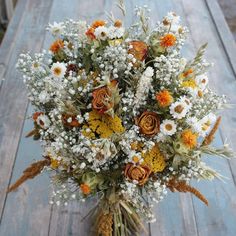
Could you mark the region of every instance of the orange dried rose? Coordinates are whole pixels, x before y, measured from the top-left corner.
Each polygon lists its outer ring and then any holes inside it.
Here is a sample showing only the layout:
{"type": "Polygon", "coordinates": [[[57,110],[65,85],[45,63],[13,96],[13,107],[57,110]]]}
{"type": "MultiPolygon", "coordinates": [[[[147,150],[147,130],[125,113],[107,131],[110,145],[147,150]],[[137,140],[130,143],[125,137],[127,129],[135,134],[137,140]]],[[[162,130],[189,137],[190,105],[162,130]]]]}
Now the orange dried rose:
{"type": "MultiPolygon", "coordinates": [[[[99,113],[103,113],[113,107],[114,105],[112,101],[110,101],[111,92],[108,86],[104,86],[102,87],[97,89],[93,91],[92,96],[93,96],[92,105],[93,109],[97,110],[99,113]]],[[[116,80],[112,80],[110,85],[111,87],[115,87],[117,85],[117,81],[116,80]]]]}
{"type": "Polygon", "coordinates": [[[54,41],[50,47],[50,51],[54,53],[56,53],[61,49],[64,47],[64,43],[61,39],[57,39],[59,40],[54,41]]]}
{"type": "Polygon", "coordinates": [[[80,188],[83,193],[84,194],[86,195],[90,194],[91,190],[90,186],[84,183],[85,184],[81,184],[80,187],[80,188]]]}
{"type": "Polygon", "coordinates": [[[125,169],[124,173],[125,177],[132,181],[137,181],[139,185],[144,185],[147,181],[151,173],[151,172],[150,168],[144,165],[136,165],[132,163],[127,163],[125,169]]]}
{"type": "Polygon", "coordinates": [[[94,28],[90,28],[86,31],[85,35],[86,34],[88,37],[89,38],[92,40],[96,39],[96,36],[94,34],[94,30],[95,32],[94,28]]]}
{"type": "Polygon", "coordinates": [[[141,41],[132,41],[128,44],[132,46],[133,47],[128,50],[128,53],[133,55],[135,59],[140,60],[138,61],[142,61],[146,59],[148,50],[148,47],[146,43],[141,41]]]}
{"type": "Polygon", "coordinates": [[[136,119],[136,123],[139,127],[140,129],[140,133],[144,134],[144,135],[152,137],[158,133],[159,133],[160,129],[160,120],[158,115],[154,112],[150,112],[146,111],[147,112],[143,112],[140,117],[136,119]]]}
{"type": "Polygon", "coordinates": [[[76,115],[64,114],[62,114],[62,121],[65,126],[72,127],[79,127],[80,125],[80,124],[76,118],[76,115]],[[71,122],[68,122],[68,119],[71,118],[71,122]]]}
{"type": "Polygon", "coordinates": [[[167,34],[162,37],[161,36],[161,40],[160,45],[163,47],[169,47],[174,46],[176,42],[176,38],[173,34],[169,33],[167,34]]]}

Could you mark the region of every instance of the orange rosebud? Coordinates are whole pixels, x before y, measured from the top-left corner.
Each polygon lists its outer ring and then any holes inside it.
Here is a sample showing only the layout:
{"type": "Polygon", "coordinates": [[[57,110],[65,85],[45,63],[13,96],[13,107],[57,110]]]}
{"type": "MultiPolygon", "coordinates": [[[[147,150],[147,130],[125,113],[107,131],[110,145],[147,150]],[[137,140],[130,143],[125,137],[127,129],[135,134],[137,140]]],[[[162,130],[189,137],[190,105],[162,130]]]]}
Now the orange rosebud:
{"type": "Polygon", "coordinates": [[[91,26],[91,27],[95,29],[101,26],[104,26],[106,24],[105,21],[101,20],[97,20],[93,22],[91,26]]]}
{"type": "Polygon", "coordinates": [[[87,195],[90,194],[91,190],[92,189],[88,186],[90,185],[88,185],[84,183],[85,184],[81,184],[80,187],[80,188],[83,193],[83,194],[87,195]]]}
{"type": "MultiPolygon", "coordinates": [[[[114,105],[112,101],[111,100],[110,102],[111,92],[108,86],[104,86],[102,87],[97,89],[93,91],[92,96],[93,96],[92,105],[93,109],[97,110],[99,113],[103,113],[113,107],[114,105]]],[[[110,85],[111,87],[115,87],[117,85],[117,81],[116,80],[112,80],[110,85]]]]}
{"type": "Polygon", "coordinates": [[[95,35],[94,34],[94,30],[95,32],[94,28],[89,28],[86,32],[86,34],[88,37],[89,38],[92,40],[96,39],[95,35]]]}
{"type": "Polygon", "coordinates": [[[151,173],[151,172],[150,168],[144,165],[138,165],[131,163],[127,163],[125,169],[124,173],[125,177],[129,179],[130,181],[134,181],[134,180],[138,182],[138,184],[142,186],[143,185],[146,183],[151,173]]]}
{"type": "Polygon", "coordinates": [[[197,133],[193,133],[190,129],[188,129],[184,130],[181,134],[181,140],[185,146],[186,146],[191,149],[195,147],[196,147],[197,143],[198,134],[197,133]]]}
{"type": "Polygon", "coordinates": [[[144,134],[144,135],[152,137],[159,133],[160,129],[160,120],[158,115],[154,112],[150,112],[146,111],[145,113],[144,111],[138,119],[136,119],[136,123],[139,127],[140,129],[140,133],[144,134]]]}
{"type": "Polygon", "coordinates": [[[61,39],[57,39],[59,40],[54,41],[50,47],[50,51],[54,52],[52,53],[57,53],[58,51],[64,47],[64,43],[61,39]]]}
{"type": "Polygon", "coordinates": [[[160,107],[166,107],[170,105],[173,101],[173,97],[171,95],[168,90],[164,90],[160,91],[160,92],[156,94],[156,100],[157,100],[160,107]]]}
{"type": "Polygon", "coordinates": [[[192,74],[194,71],[192,68],[190,68],[184,72],[183,75],[185,78],[192,74]]]}
{"type": "Polygon", "coordinates": [[[122,21],[118,20],[117,19],[114,23],[114,26],[118,28],[120,28],[122,25],[122,21]]]}
{"type": "Polygon", "coordinates": [[[79,127],[80,125],[80,124],[76,118],[76,115],[64,114],[62,114],[62,121],[65,126],[72,127],[79,127]],[[71,122],[68,122],[68,119],[71,118],[71,122]]]}
{"type": "Polygon", "coordinates": [[[42,112],[35,112],[36,113],[33,113],[32,118],[36,123],[37,119],[39,116],[45,114],[42,112]]]}
{"type": "Polygon", "coordinates": [[[128,44],[132,46],[133,47],[128,50],[128,53],[133,55],[135,59],[140,60],[138,61],[142,61],[146,59],[148,50],[148,47],[146,43],[141,41],[132,41],[128,44]]]}
{"type": "Polygon", "coordinates": [[[174,46],[176,42],[176,38],[173,34],[169,33],[167,34],[162,37],[161,36],[161,40],[160,45],[163,47],[169,47],[174,46]]]}

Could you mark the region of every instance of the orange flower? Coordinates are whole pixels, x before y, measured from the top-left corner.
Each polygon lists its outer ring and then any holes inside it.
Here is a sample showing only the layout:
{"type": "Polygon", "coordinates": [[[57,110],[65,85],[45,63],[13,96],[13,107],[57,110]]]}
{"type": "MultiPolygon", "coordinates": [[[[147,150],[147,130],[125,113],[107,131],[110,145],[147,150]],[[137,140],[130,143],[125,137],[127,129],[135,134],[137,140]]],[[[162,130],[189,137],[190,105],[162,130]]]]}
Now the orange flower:
{"type": "Polygon", "coordinates": [[[187,129],[183,131],[181,135],[181,139],[184,145],[191,149],[195,147],[196,147],[197,143],[198,134],[197,136],[197,134],[192,132],[190,129],[187,129]]]}
{"type": "Polygon", "coordinates": [[[58,51],[64,47],[64,43],[61,39],[57,39],[59,40],[54,41],[50,47],[50,51],[54,52],[52,53],[57,53],[58,51]]]}
{"type": "Polygon", "coordinates": [[[97,20],[93,22],[91,26],[91,27],[95,29],[101,26],[104,26],[106,24],[105,21],[101,20],[97,20]]]}
{"type": "Polygon", "coordinates": [[[86,35],[92,40],[96,39],[95,35],[94,34],[94,30],[95,32],[94,28],[90,28],[86,31],[86,35]]]}
{"type": "Polygon", "coordinates": [[[62,114],[62,121],[65,126],[72,127],[79,127],[80,125],[80,124],[76,118],[76,115],[64,114],[62,114]],[[68,119],[71,118],[71,122],[68,122],[68,119]]]}
{"type": "Polygon", "coordinates": [[[174,46],[176,42],[176,38],[173,34],[169,33],[167,34],[162,37],[161,36],[161,40],[160,45],[163,47],[169,47],[174,46]]]}
{"type": "MultiPolygon", "coordinates": [[[[113,102],[109,99],[111,96],[111,92],[108,86],[104,86],[102,87],[97,89],[93,91],[92,95],[93,97],[92,103],[92,107],[100,113],[103,113],[108,110],[114,106],[113,102]]],[[[115,87],[117,85],[117,81],[116,80],[112,80],[110,85],[111,87],[115,87]]]]}
{"type": "Polygon", "coordinates": [[[145,135],[148,136],[152,137],[157,134],[160,130],[160,120],[158,116],[155,112],[148,112],[146,111],[145,113],[144,111],[138,119],[136,119],[136,123],[140,128],[140,132],[145,135]]]}
{"type": "Polygon", "coordinates": [[[32,117],[34,121],[37,121],[37,119],[39,116],[45,114],[42,112],[36,112],[34,113],[33,113],[32,117]]]}
{"type": "Polygon", "coordinates": [[[118,28],[120,28],[122,25],[122,21],[118,20],[117,19],[114,23],[114,26],[118,28]]]}
{"type": "Polygon", "coordinates": [[[142,61],[146,59],[147,55],[148,47],[146,43],[141,41],[132,41],[128,44],[132,46],[133,47],[128,50],[128,53],[133,55],[135,59],[140,60],[138,61],[142,61]]]}
{"type": "Polygon", "coordinates": [[[144,185],[147,181],[151,173],[151,172],[150,168],[144,165],[136,165],[132,163],[127,163],[125,169],[124,173],[125,177],[132,181],[137,181],[139,185],[144,185]]]}
{"type": "Polygon", "coordinates": [[[166,107],[170,105],[173,101],[173,97],[171,95],[168,90],[164,90],[160,91],[157,95],[156,93],[156,100],[157,100],[160,107],[166,107]]]}
{"type": "Polygon", "coordinates": [[[90,185],[88,185],[84,183],[85,184],[81,184],[80,187],[80,188],[83,193],[83,194],[87,195],[90,194],[91,190],[92,189],[88,186],[90,185]]]}

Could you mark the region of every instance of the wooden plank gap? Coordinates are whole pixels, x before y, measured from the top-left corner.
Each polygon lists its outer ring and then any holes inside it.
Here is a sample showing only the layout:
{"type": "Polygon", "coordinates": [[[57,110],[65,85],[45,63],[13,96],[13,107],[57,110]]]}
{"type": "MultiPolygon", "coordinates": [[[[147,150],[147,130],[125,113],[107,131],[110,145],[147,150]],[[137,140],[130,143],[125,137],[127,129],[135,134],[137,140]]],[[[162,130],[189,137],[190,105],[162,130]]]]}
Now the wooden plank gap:
{"type": "Polygon", "coordinates": [[[205,3],[214,24],[217,32],[221,41],[222,45],[224,49],[230,65],[232,69],[235,79],[236,77],[236,45],[232,34],[225,19],[221,9],[217,1],[215,0],[205,0],[205,3]]]}

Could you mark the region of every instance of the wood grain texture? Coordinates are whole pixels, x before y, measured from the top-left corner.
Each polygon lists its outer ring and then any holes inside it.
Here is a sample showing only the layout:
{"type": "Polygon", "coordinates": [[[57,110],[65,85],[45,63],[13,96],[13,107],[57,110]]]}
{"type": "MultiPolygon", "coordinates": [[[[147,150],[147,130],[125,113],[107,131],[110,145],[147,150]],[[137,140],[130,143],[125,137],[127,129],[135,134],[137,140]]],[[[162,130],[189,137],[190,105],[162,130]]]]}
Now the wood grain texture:
{"type": "Polygon", "coordinates": [[[21,77],[15,68],[17,59],[20,52],[29,50],[36,51],[40,51],[44,37],[42,37],[46,23],[48,20],[49,13],[51,6],[51,1],[44,2],[40,1],[29,1],[26,2],[26,6],[18,26],[19,33],[17,34],[17,38],[13,39],[11,44],[8,49],[12,51],[5,74],[5,79],[2,84],[0,92],[0,136],[0,211],[0,216],[2,216],[4,206],[6,197],[6,190],[8,187],[12,172],[18,147],[28,101],[27,102],[26,90],[22,80],[19,78],[21,77]]]}
{"type": "MultiPolygon", "coordinates": [[[[227,53],[229,61],[230,64],[234,73],[234,76],[236,76],[236,46],[234,38],[228,26],[228,25],[224,19],[224,16],[219,5],[217,1],[207,0],[205,0],[207,4],[208,9],[210,13],[214,23],[215,23],[218,34],[222,42],[224,48],[227,53]]],[[[232,5],[233,8],[234,6],[236,11],[236,6],[232,5]]]]}
{"type": "Polygon", "coordinates": [[[0,53],[0,87],[5,74],[6,68],[8,64],[11,55],[13,54],[12,51],[14,48],[14,39],[15,41],[18,36],[17,35],[21,32],[21,28],[18,26],[21,25],[21,20],[25,18],[22,16],[25,11],[25,9],[27,1],[25,0],[20,0],[22,1],[18,1],[17,7],[16,7],[14,16],[12,18],[8,26],[8,29],[5,34],[1,44],[0,53]]]}

